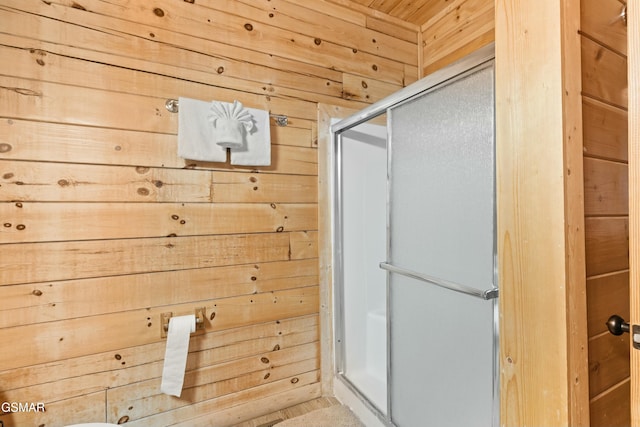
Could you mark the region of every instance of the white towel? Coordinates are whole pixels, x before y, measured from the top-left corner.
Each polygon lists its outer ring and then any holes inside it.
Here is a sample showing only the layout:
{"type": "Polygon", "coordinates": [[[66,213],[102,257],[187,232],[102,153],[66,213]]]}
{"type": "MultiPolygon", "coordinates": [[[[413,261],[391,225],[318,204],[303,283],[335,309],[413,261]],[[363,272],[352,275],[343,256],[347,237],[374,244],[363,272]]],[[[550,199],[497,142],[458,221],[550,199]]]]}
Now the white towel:
{"type": "Polygon", "coordinates": [[[269,112],[264,110],[254,109],[245,107],[253,117],[254,127],[251,131],[246,132],[246,147],[239,149],[231,148],[231,165],[258,166],[269,166],[271,163],[271,151],[270,128],[269,112]]]}
{"type": "Polygon", "coordinates": [[[181,97],[179,101],[178,147],[178,155],[182,158],[201,161],[214,162],[226,162],[227,158],[227,149],[215,143],[213,124],[209,120],[211,106],[211,102],[195,100],[181,97]]]}

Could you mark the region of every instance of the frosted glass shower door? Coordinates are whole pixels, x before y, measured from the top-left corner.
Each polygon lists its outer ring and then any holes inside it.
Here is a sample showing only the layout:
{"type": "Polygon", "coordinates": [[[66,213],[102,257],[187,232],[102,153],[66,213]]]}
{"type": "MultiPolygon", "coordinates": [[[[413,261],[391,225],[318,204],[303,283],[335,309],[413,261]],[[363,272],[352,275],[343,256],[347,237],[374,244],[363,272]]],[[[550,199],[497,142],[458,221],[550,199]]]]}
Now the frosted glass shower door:
{"type": "Polygon", "coordinates": [[[482,298],[483,292],[494,288],[495,221],[494,146],[494,102],[493,67],[491,62],[389,110],[390,145],[389,177],[390,181],[389,244],[387,266],[470,288],[474,295],[453,291],[391,269],[389,273],[390,369],[391,419],[396,426],[485,427],[493,425],[496,399],[494,300],[482,298]]]}

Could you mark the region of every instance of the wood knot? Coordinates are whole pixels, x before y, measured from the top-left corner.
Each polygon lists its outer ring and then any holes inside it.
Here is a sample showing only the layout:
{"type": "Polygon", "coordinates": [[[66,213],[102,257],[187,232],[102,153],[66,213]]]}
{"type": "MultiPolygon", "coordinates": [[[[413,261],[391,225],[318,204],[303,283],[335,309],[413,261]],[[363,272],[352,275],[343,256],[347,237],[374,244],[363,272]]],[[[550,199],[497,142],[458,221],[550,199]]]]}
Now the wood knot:
{"type": "Polygon", "coordinates": [[[32,294],[35,296],[42,296],[43,294],[42,290],[36,289],[32,291],[32,294]]]}
{"type": "Polygon", "coordinates": [[[372,67],[373,70],[376,71],[378,70],[378,68],[376,64],[373,64],[372,67]]]}
{"type": "Polygon", "coordinates": [[[6,153],[12,150],[12,146],[10,144],[6,143],[0,143],[0,153],[6,153]]]}
{"type": "Polygon", "coordinates": [[[367,87],[368,89],[368,85],[364,80],[362,81],[361,82],[361,86],[366,89],[367,87]]]}
{"type": "Polygon", "coordinates": [[[298,383],[299,382],[299,378],[295,377],[291,379],[291,383],[294,384],[298,383]]]}
{"type": "Polygon", "coordinates": [[[150,168],[141,166],[137,166],[135,169],[137,173],[141,174],[145,174],[149,172],[150,168]]]}
{"type": "Polygon", "coordinates": [[[62,187],[66,187],[70,185],[70,182],[68,180],[64,179],[61,179],[57,181],[58,185],[62,187]]]}
{"type": "Polygon", "coordinates": [[[129,416],[125,416],[127,415],[123,416],[117,421],[118,426],[119,425],[124,424],[128,422],[129,420],[129,416]]]}
{"type": "Polygon", "coordinates": [[[150,193],[148,189],[143,187],[141,187],[137,189],[137,193],[140,195],[144,196],[148,196],[150,193]]]}
{"type": "Polygon", "coordinates": [[[245,25],[244,23],[244,28],[248,31],[252,31],[253,29],[253,28],[252,24],[248,23],[246,23],[245,25]]]}
{"type": "Polygon", "coordinates": [[[159,17],[164,17],[165,13],[164,12],[161,8],[154,8],[153,11],[154,14],[159,17]]]}
{"type": "Polygon", "coordinates": [[[315,38],[314,40],[314,44],[319,46],[322,42],[323,41],[319,38],[315,38]]]}
{"type": "Polygon", "coordinates": [[[219,66],[217,69],[217,73],[220,74],[224,73],[225,70],[223,66],[219,66]]]}
{"type": "Polygon", "coordinates": [[[268,358],[266,357],[262,357],[261,360],[262,363],[267,364],[270,362],[268,358]]]}

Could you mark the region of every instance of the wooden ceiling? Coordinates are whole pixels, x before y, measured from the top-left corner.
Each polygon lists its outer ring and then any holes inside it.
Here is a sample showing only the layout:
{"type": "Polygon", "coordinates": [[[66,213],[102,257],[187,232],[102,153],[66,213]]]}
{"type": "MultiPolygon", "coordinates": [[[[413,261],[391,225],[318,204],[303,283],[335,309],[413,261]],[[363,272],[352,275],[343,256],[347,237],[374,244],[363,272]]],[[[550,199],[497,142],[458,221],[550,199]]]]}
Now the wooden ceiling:
{"type": "Polygon", "coordinates": [[[351,0],[355,3],[371,8],[416,25],[422,25],[448,4],[451,0],[351,0]]]}

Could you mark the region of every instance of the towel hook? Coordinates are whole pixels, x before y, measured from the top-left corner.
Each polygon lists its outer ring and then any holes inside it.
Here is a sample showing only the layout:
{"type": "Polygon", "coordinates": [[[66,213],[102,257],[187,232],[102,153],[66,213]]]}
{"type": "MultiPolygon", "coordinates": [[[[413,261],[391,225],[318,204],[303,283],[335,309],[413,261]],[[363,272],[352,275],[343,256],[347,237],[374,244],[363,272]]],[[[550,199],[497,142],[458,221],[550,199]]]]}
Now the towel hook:
{"type": "Polygon", "coordinates": [[[277,125],[277,126],[284,127],[288,125],[288,117],[284,115],[278,115],[272,114],[270,115],[274,118],[277,125]]]}
{"type": "Polygon", "coordinates": [[[169,99],[165,102],[165,106],[168,111],[173,113],[177,113],[179,110],[179,104],[178,100],[174,99],[169,99]]]}

